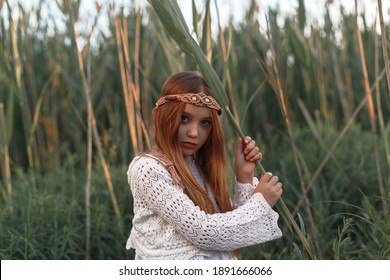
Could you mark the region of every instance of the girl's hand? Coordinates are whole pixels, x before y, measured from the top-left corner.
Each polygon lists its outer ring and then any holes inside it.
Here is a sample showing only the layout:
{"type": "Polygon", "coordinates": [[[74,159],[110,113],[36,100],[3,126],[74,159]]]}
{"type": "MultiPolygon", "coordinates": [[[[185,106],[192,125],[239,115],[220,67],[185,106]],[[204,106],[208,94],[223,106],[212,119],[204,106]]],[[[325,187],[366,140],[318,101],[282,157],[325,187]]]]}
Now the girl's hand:
{"type": "Polygon", "coordinates": [[[255,160],[262,160],[262,155],[254,140],[251,140],[250,136],[245,136],[244,143],[241,138],[239,138],[236,149],[235,159],[235,163],[236,177],[237,181],[241,183],[252,183],[255,169],[255,160]]]}
{"type": "Polygon", "coordinates": [[[263,195],[265,199],[272,208],[276,203],[280,197],[283,191],[282,188],[282,183],[279,182],[279,178],[277,176],[273,176],[271,173],[267,172],[260,178],[259,183],[256,188],[255,187],[254,193],[259,192],[263,195]]]}

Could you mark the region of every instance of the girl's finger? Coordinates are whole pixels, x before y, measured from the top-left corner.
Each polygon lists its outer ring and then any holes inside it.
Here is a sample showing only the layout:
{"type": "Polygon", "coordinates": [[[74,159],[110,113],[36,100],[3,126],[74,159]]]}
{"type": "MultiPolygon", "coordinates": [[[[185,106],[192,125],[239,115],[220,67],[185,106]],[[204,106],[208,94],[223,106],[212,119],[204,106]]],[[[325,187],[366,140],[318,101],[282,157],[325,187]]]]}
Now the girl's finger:
{"type": "Polygon", "coordinates": [[[278,182],[279,183],[275,184],[274,188],[276,192],[277,191],[278,191],[282,189],[282,183],[278,182]]]}
{"type": "Polygon", "coordinates": [[[261,176],[260,181],[262,184],[267,183],[270,179],[272,177],[272,173],[268,172],[267,172],[261,176]]]}
{"type": "Polygon", "coordinates": [[[246,157],[247,160],[255,161],[256,160],[260,160],[262,159],[262,155],[261,152],[260,152],[258,147],[253,148],[250,152],[246,157]]]}
{"type": "Polygon", "coordinates": [[[247,136],[244,138],[244,142],[246,145],[251,141],[251,137],[247,136]]]}
{"type": "Polygon", "coordinates": [[[272,185],[272,186],[276,185],[277,181],[278,183],[279,178],[277,176],[273,176],[269,181],[272,185]]]}
{"type": "Polygon", "coordinates": [[[249,154],[256,146],[256,145],[255,141],[251,140],[245,147],[244,152],[245,154],[249,154]]]}

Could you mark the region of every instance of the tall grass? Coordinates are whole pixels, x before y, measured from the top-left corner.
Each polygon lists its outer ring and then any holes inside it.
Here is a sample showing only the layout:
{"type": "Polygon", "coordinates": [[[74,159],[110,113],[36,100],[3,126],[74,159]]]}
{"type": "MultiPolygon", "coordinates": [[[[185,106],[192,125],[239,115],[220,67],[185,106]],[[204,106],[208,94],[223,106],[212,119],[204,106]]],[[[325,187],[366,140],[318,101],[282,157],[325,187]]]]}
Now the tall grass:
{"type": "MultiPolygon", "coordinates": [[[[306,212],[310,225],[313,241],[316,246],[318,254],[322,258],[321,248],[318,242],[317,234],[316,229],[314,224],[312,212],[310,208],[310,203],[306,193],[305,192],[305,184],[303,178],[302,169],[298,157],[298,152],[295,140],[292,131],[290,120],[289,112],[287,108],[286,100],[284,91],[282,87],[278,67],[276,63],[275,52],[273,45],[272,40],[269,33],[269,29],[267,26],[267,38],[268,38],[271,57],[272,67],[272,71],[268,70],[267,76],[273,76],[274,78],[269,80],[278,98],[279,103],[284,119],[291,145],[292,152],[294,157],[294,161],[296,169],[299,179],[302,193],[302,197],[305,203],[306,208],[306,212]]],[[[310,253],[312,258],[315,256],[312,251],[307,252],[310,253]]]]}
{"type": "MultiPolygon", "coordinates": [[[[31,181],[21,168],[14,169],[14,182],[17,187],[12,195],[14,210],[10,208],[11,204],[1,200],[0,205],[0,259],[85,259],[88,253],[90,259],[126,259],[134,257],[133,252],[124,250],[128,230],[119,227],[111,204],[107,203],[108,191],[104,188],[105,178],[101,166],[93,169],[93,176],[91,184],[96,187],[91,189],[91,233],[89,252],[86,251],[85,222],[86,215],[84,205],[84,199],[85,195],[83,186],[86,179],[86,173],[78,167],[78,157],[68,156],[63,162],[62,169],[53,172],[45,176],[37,175],[38,191],[31,189],[31,181]]],[[[132,216],[129,202],[128,187],[122,183],[122,179],[125,167],[111,169],[113,182],[121,193],[125,193],[118,200],[121,210],[125,213],[122,218],[125,223],[130,224],[132,216]]]]}
{"type": "MultiPolygon", "coordinates": [[[[96,18],[86,20],[80,12],[81,1],[58,1],[58,5],[44,0],[28,11],[9,1],[0,1],[0,103],[4,104],[4,113],[0,115],[1,210],[0,249],[2,258],[132,258],[132,252],[125,252],[124,246],[131,221],[131,201],[125,175],[125,169],[131,158],[153,144],[150,114],[163,83],[169,75],[185,69],[196,70],[198,66],[189,55],[181,51],[165,30],[150,7],[137,7],[130,1],[127,8],[97,7],[96,18]],[[121,230],[115,217],[112,196],[107,185],[110,180],[116,196],[120,222],[127,225],[121,230]],[[91,28],[102,18],[106,18],[107,31],[91,28]],[[44,18],[42,12],[48,7],[58,12],[60,16],[44,18]],[[92,20],[90,29],[82,30],[82,22],[92,20]]],[[[315,253],[324,258],[388,258],[388,214],[390,171],[389,142],[390,97],[386,75],[386,55],[389,24],[379,17],[381,32],[368,25],[364,15],[348,14],[341,10],[341,20],[336,25],[330,17],[331,2],[325,6],[324,27],[309,23],[303,1],[299,1],[296,13],[282,20],[278,10],[261,11],[253,0],[240,24],[230,22],[212,34],[210,24],[216,23],[205,7],[215,6],[218,1],[209,1],[209,6],[193,6],[193,36],[202,47],[227,92],[234,117],[262,148],[264,166],[282,179],[284,189],[283,198],[304,233],[320,232],[315,253]],[[364,112],[368,99],[367,84],[363,83],[366,74],[374,119],[364,112]],[[264,14],[268,18],[269,34],[258,18],[264,14]],[[275,87],[273,70],[277,66],[279,85],[275,87]],[[285,112],[277,100],[283,91],[285,112]],[[377,145],[373,144],[374,127],[378,126],[377,145]],[[359,32],[363,48],[359,49],[358,38],[359,32]],[[366,71],[362,65],[362,54],[366,62],[366,71]],[[380,181],[383,181],[383,191],[379,191],[380,181]],[[291,147],[292,139],[295,143],[294,153],[291,147]]],[[[284,239],[243,250],[243,258],[307,258],[296,237],[285,231],[284,239]]],[[[233,156],[235,134],[224,114],[222,118],[229,154],[233,156]]]]}

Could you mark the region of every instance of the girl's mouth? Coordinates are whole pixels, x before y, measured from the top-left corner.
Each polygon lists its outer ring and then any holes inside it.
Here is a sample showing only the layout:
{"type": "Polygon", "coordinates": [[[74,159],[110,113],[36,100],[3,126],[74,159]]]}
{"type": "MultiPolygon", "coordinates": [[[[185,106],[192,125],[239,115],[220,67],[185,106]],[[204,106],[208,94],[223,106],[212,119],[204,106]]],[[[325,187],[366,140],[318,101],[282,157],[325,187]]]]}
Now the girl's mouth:
{"type": "Polygon", "coordinates": [[[197,146],[197,144],[190,142],[182,142],[182,146],[186,148],[193,149],[195,149],[197,146]]]}

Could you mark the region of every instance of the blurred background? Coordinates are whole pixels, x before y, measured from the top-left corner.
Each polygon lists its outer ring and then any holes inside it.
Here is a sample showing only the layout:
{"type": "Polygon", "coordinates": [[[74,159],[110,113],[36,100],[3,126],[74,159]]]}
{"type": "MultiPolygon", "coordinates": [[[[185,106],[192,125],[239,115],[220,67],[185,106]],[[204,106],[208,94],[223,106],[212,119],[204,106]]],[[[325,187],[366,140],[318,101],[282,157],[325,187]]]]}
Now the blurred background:
{"type": "MultiPolygon", "coordinates": [[[[166,77],[183,70],[198,70],[192,57],[181,51],[165,30],[146,1],[108,1],[62,0],[10,1],[0,0],[0,259],[132,259],[134,252],[125,250],[125,244],[131,227],[132,211],[132,197],[127,183],[126,170],[132,158],[154,144],[150,115],[166,77]]],[[[389,50],[389,1],[254,1],[178,1],[193,37],[197,40],[222,81],[230,100],[230,108],[245,134],[252,136],[262,148],[264,168],[280,177],[284,187],[283,198],[303,232],[307,235],[318,259],[390,259],[390,219],[388,213],[390,178],[390,70],[385,65],[389,50]]],[[[308,259],[298,238],[281,219],[279,224],[284,230],[284,237],[277,241],[240,250],[243,259],[308,259]]],[[[222,115],[228,152],[233,157],[237,137],[226,116],[222,115]]]]}

